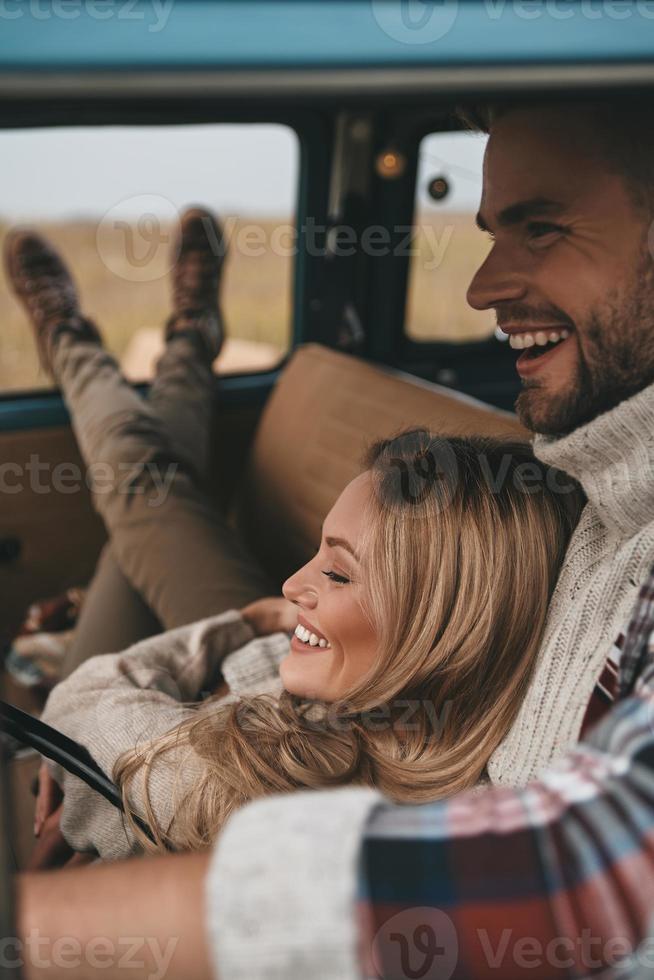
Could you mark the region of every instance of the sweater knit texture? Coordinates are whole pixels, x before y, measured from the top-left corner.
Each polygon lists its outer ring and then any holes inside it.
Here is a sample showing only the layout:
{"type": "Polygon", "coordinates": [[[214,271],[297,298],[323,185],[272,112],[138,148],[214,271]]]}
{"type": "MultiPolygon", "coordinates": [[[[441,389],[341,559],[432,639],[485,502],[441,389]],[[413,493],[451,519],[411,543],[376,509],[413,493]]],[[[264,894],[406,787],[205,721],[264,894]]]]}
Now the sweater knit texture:
{"type": "Polygon", "coordinates": [[[579,481],[588,499],[570,543],[550,605],[545,632],[531,685],[512,728],[487,764],[492,783],[516,786],[524,785],[578,740],[586,708],[613,642],[625,627],[637,593],[654,560],[654,384],[564,437],[536,436],[534,452],[545,463],[558,468],[579,481]]]}

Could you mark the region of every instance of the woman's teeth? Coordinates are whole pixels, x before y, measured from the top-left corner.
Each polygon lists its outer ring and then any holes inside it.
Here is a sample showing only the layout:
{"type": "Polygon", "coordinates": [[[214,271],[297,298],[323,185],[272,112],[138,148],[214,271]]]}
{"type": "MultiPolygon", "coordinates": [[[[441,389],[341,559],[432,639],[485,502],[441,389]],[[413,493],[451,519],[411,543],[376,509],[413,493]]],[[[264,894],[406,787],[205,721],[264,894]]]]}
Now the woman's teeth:
{"type": "Polygon", "coordinates": [[[534,333],[528,332],[510,335],[509,340],[511,348],[521,350],[537,346],[543,347],[550,343],[554,344],[566,339],[571,335],[569,330],[564,329],[559,331],[538,331],[534,333]]]}
{"type": "Polygon", "coordinates": [[[322,638],[318,638],[318,636],[301,625],[298,624],[293,634],[302,642],[313,647],[317,646],[321,648],[328,648],[329,645],[326,639],[322,638]]]}

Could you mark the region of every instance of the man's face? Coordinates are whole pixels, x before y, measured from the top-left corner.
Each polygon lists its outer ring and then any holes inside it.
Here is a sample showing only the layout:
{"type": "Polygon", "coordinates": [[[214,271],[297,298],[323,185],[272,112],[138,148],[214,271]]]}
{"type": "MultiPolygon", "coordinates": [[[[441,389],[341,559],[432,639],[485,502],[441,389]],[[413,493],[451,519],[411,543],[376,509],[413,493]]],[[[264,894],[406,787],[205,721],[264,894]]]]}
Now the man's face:
{"type": "Polygon", "coordinates": [[[522,351],[516,365],[524,386],[515,407],[523,423],[538,433],[565,434],[639,391],[654,380],[654,261],[646,243],[650,216],[638,210],[621,176],[610,172],[593,137],[593,121],[572,110],[543,108],[508,112],[493,124],[485,155],[483,189],[478,223],[493,236],[492,250],[469,286],[468,301],[475,309],[495,309],[498,325],[510,335],[511,345],[522,351]]]}

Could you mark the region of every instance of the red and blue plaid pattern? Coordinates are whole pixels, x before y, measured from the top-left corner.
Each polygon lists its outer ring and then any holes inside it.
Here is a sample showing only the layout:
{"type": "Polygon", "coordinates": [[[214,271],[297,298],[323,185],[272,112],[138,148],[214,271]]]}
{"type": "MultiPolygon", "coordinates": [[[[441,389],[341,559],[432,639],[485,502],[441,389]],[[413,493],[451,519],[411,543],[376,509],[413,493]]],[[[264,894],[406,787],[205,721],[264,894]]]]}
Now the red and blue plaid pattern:
{"type": "Polygon", "coordinates": [[[625,638],[621,632],[613,645],[607,657],[601,674],[595,686],[583,720],[580,736],[583,739],[595,725],[601,721],[613,706],[619,695],[619,678],[620,664],[625,638]]]}
{"type": "Polygon", "coordinates": [[[619,673],[620,699],[580,745],[540,780],[521,790],[489,789],[465,794],[449,801],[420,806],[380,805],[368,823],[362,848],[359,905],[364,975],[388,980],[493,978],[497,980],[634,976],[633,970],[654,968],[654,944],[646,942],[654,911],[654,569],[640,595],[624,640],[619,673]]]}

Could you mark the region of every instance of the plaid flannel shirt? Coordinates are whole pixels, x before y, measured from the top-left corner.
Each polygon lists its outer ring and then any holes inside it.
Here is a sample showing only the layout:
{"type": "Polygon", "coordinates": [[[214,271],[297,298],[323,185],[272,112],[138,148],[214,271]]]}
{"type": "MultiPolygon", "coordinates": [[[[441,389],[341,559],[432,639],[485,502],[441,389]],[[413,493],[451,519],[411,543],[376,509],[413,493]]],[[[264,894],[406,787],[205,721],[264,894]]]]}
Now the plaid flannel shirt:
{"type": "Polygon", "coordinates": [[[368,822],[363,842],[359,887],[360,936],[364,975],[388,980],[470,978],[561,978],[654,976],[654,941],[648,938],[654,914],[654,568],[639,595],[624,641],[619,674],[619,700],[610,712],[562,762],[522,790],[490,789],[468,793],[448,801],[420,806],[379,805],[368,822]]]}

